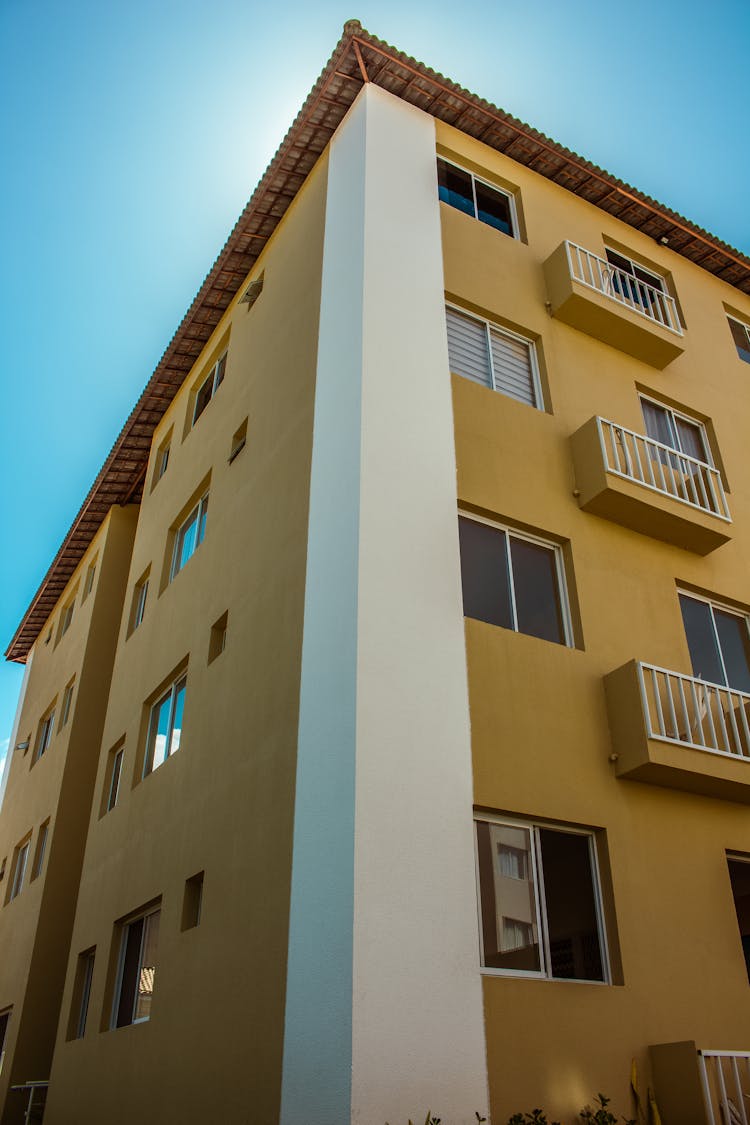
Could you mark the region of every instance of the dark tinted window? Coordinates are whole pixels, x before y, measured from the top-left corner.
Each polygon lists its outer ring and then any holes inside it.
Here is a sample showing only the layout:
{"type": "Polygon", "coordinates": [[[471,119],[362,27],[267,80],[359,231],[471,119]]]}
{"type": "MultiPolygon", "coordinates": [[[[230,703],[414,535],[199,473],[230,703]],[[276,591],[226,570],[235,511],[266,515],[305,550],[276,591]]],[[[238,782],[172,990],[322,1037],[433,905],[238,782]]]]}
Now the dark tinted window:
{"type": "Polygon", "coordinates": [[[509,235],[513,235],[510,201],[509,197],[478,181],[476,185],[477,218],[509,235]]]}
{"type": "Polygon", "coordinates": [[[510,541],[518,631],[534,636],[559,643],[565,643],[563,623],[559,595],[554,550],[511,536],[510,541]]]}
{"type": "Polygon", "coordinates": [[[717,646],[716,634],[713,628],[710,606],[706,603],[680,594],[680,603],[691,660],[693,673],[697,678],[720,684],[725,683],[717,646]]]}
{"type": "Polygon", "coordinates": [[[506,533],[469,519],[459,518],[459,529],[464,615],[470,617],[507,628],[513,628],[507,561],[506,533]]]}
{"type": "Polygon", "coordinates": [[[745,619],[734,614],[715,608],[713,612],[726,674],[728,686],[750,693],[750,646],[748,642],[748,631],[745,619]]]}
{"type": "Polygon", "coordinates": [[[738,859],[728,858],[729,874],[745,964],[750,979],[750,863],[738,859]]]}
{"type": "Polygon", "coordinates": [[[464,212],[474,216],[475,212],[471,175],[464,171],[439,159],[437,163],[438,175],[439,198],[448,204],[464,212]]]}
{"type": "Polygon", "coordinates": [[[590,837],[542,828],[539,832],[542,859],[547,926],[550,954],[550,975],[557,978],[596,980],[604,980],[602,957],[600,946],[590,850],[590,837]]]}
{"type": "Polygon", "coordinates": [[[737,349],[738,355],[745,361],[750,363],[750,329],[741,323],[730,318],[728,321],[733,339],[737,349]]]}

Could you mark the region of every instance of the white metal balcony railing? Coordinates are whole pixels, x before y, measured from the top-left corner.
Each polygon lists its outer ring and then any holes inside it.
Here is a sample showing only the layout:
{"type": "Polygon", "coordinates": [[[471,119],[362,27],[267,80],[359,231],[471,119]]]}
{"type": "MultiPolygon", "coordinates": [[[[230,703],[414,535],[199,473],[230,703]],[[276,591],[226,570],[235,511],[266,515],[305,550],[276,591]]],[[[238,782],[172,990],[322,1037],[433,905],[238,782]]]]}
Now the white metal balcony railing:
{"type": "Polygon", "coordinates": [[[607,296],[680,336],[683,334],[674,298],[663,291],[637,278],[573,242],[565,241],[569,269],[575,281],[607,296]]]}
{"type": "Polygon", "coordinates": [[[730,522],[731,519],[720,473],[716,468],[691,456],[680,452],[663,443],[602,418],[596,417],[600,443],[607,471],[620,476],[730,522]]]}
{"type": "Polygon", "coordinates": [[[750,1099],[750,1052],[709,1051],[699,1050],[698,1059],[705,1100],[708,1125],[750,1125],[749,1107],[750,1099]]]}
{"type": "Polygon", "coordinates": [[[750,694],[734,689],[644,663],[638,663],[637,667],[644,716],[646,720],[648,737],[734,757],[750,760],[750,694]]]}

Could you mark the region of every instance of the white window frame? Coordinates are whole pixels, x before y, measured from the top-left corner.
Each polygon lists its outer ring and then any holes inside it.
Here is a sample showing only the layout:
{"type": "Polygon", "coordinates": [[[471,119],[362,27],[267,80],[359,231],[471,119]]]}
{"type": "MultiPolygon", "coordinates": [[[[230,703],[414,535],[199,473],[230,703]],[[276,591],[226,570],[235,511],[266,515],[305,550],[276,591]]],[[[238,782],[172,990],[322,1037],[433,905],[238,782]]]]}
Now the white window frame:
{"type": "MultiPolygon", "coordinates": [[[[701,462],[712,468],[716,467],[713,460],[713,456],[705,424],[701,420],[686,413],[669,406],[655,398],[646,394],[640,393],[638,401],[648,403],[660,409],[670,416],[674,437],[677,444],[672,447],[676,452],[684,456],[693,458],[693,454],[687,453],[681,446],[678,429],[675,422],[679,419],[699,429],[701,433],[705,452],[709,460],[701,462]]],[[[646,424],[642,411],[644,419],[644,429],[646,424]]]]}
{"type": "Polygon", "coordinates": [[[60,621],[58,643],[68,630],[72,622],[75,608],[75,598],[74,598],[63,608],[60,621]]]}
{"type": "Polygon", "coordinates": [[[608,264],[614,269],[623,269],[609,260],[606,252],[610,252],[630,264],[634,281],[640,281],[667,296],[669,295],[665,277],[655,272],[616,248],[605,243],[605,258],[608,264]],[[639,277],[635,274],[636,269],[647,275],[648,280],[639,277]]]}
{"type": "Polygon", "coordinates": [[[543,412],[546,408],[541,381],[539,365],[535,340],[506,328],[494,322],[478,316],[454,302],[446,301],[445,307],[468,319],[472,320],[485,328],[486,345],[493,392],[500,394],[505,398],[510,398],[514,401],[519,401],[506,393],[497,385],[491,343],[491,333],[493,332],[524,344],[529,349],[530,365],[535,402],[533,408],[543,412]]]}
{"type": "Polygon", "coordinates": [[[82,976],[81,981],[81,988],[79,1000],[74,1039],[84,1038],[89,1008],[95,964],[96,948],[94,947],[80,955],[82,976]]]}
{"type": "Polygon", "coordinates": [[[62,730],[69,720],[72,707],[72,703],[75,686],[74,680],[68,684],[64,690],[61,706],[59,729],[62,730]]]}
{"type": "MultiPolygon", "coordinates": [[[[509,236],[515,240],[520,240],[518,216],[515,196],[513,192],[500,187],[496,184],[479,176],[456,162],[445,157],[438,153],[437,159],[469,176],[472,183],[472,197],[474,209],[474,220],[481,221],[478,217],[478,207],[476,195],[476,184],[479,183],[502,196],[508,199],[511,219],[512,231],[509,236]]],[[[491,224],[484,223],[492,229],[498,230],[491,224]]],[[[501,230],[497,233],[506,233],[501,230]]]]}
{"type": "MultiPolygon", "coordinates": [[[[117,1029],[117,1014],[119,1006],[123,981],[128,931],[132,925],[142,920],[144,924],[142,930],[136,975],[140,976],[143,965],[144,944],[147,934],[146,920],[155,915],[161,913],[161,903],[129,917],[121,926],[120,946],[117,971],[110,1024],[110,1029],[117,1029]]],[[[131,1019],[128,1023],[120,1025],[122,1027],[149,1022],[150,1015],[131,1019]]],[[[133,1017],[136,1009],[138,993],[136,988],[133,1004],[133,1017]]]]}
{"type": "Polygon", "coordinates": [[[28,863],[31,841],[31,835],[25,841],[18,846],[14,859],[13,870],[8,900],[9,902],[16,898],[21,892],[23,888],[25,875],[28,863]]]}
{"type": "Polygon", "coordinates": [[[98,555],[87,568],[82,595],[82,603],[87,599],[93,588],[96,574],[98,555]]]}
{"type": "MultiPolygon", "coordinates": [[[[713,631],[715,644],[724,677],[724,683],[717,686],[731,692],[737,692],[739,689],[729,687],[727,677],[726,666],[714,615],[714,610],[717,609],[743,621],[750,639],[750,615],[734,606],[724,603],[717,599],[695,593],[691,590],[677,586],[679,608],[679,597],[682,596],[708,605],[711,612],[711,624],[713,631]]],[[[683,623],[683,634],[687,645],[687,635],[683,623]]],[[[680,608],[680,618],[682,621],[682,613],[680,608]]]]}
{"type": "Polygon", "coordinates": [[[54,731],[54,725],[55,709],[53,706],[40,722],[39,726],[32,760],[32,764],[37,763],[48,749],[50,745],[54,731]]]}
{"type": "Polygon", "coordinates": [[[144,617],[147,600],[149,584],[149,576],[138,583],[135,588],[135,595],[133,613],[133,622],[131,632],[138,628],[142,622],[144,617]]]}
{"type": "Polygon", "coordinates": [[[174,726],[177,697],[181,688],[186,690],[187,676],[187,670],[184,670],[177,678],[158,698],[150,707],[142,778],[147,777],[176,752],[171,750],[174,726]],[[169,698],[169,709],[168,726],[165,758],[157,767],[153,765],[153,751],[155,747],[155,738],[152,745],[155,718],[158,722],[158,713],[162,704],[169,698]]]}
{"type": "Polygon", "coordinates": [[[116,807],[119,798],[119,794],[122,776],[122,768],[124,760],[124,745],[113,752],[109,770],[107,800],[105,812],[109,812],[116,807]]]}
{"type": "Polygon", "coordinates": [[[213,399],[226,374],[226,367],[228,352],[227,348],[218,358],[204,379],[202,379],[195,393],[192,422],[191,427],[195,425],[213,399]],[[197,414],[198,404],[201,393],[210,380],[211,384],[211,393],[203,409],[197,414]],[[218,378],[221,370],[221,379],[218,378]]]}
{"type": "MultiPolygon", "coordinates": [[[[737,317],[727,313],[727,320],[740,326],[744,331],[746,338],[746,349],[750,354],[750,325],[737,317]]],[[[732,336],[732,341],[736,351],[738,358],[744,362],[750,362],[744,357],[740,355],[736,342],[732,336]]]]}
{"type": "Polygon", "coordinates": [[[203,518],[207,510],[209,493],[207,490],[176,530],[170,570],[170,582],[176,577],[196,552],[205,537],[205,522],[203,518]],[[184,541],[186,530],[193,520],[195,516],[196,526],[196,537],[193,550],[180,566],[178,565],[181,552],[181,546],[184,541]],[[202,524],[204,528],[203,534],[200,534],[202,524]]]}
{"type": "Polygon", "coordinates": [[[612,980],[601,884],[601,876],[594,830],[536,820],[528,820],[482,813],[474,813],[474,839],[480,961],[481,975],[521,978],[590,985],[611,985],[612,980]],[[484,940],[479,859],[476,825],[480,822],[530,831],[531,847],[532,873],[536,904],[536,920],[542,966],[540,970],[505,969],[485,966],[484,940]],[[604,980],[559,977],[550,975],[551,957],[546,919],[543,908],[546,900],[539,834],[540,828],[564,834],[588,837],[593,894],[603,975],[604,980]]]}
{"type": "Polygon", "coordinates": [[[552,551],[555,562],[555,572],[558,586],[565,647],[573,648],[575,646],[564,562],[561,545],[525,532],[521,532],[511,526],[500,523],[466,510],[458,508],[458,517],[475,521],[505,533],[506,563],[510,577],[510,595],[512,619],[512,631],[519,633],[516,604],[514,575],[510,547],[510,536],[525,541],[552,551]]]}
{"type": "Polygon", "coordinates": [[[50,821],[48,819],[40,825],[30,882],[34,880],[42,873],[49,836],[50,821]]]}

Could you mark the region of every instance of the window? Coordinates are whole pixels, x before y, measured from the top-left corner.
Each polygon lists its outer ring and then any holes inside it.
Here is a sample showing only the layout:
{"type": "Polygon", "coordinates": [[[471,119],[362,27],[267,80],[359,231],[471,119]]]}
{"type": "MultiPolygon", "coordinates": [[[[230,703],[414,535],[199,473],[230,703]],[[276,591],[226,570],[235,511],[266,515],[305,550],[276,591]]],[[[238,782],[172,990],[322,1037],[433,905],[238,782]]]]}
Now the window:
{"type": "Polygon", "coordinates": [[[459,533],[464,612],[465,616],[565,645],[572,643],[560,548],[553,545],[499,527],[477,518],[460,515],[459,520],[459,533]]]}
{"type": "Polygon", "coordinates": [[[8,1008],[0,1013],[0,1076],[2,1073],[5,1051],[5,1046],[12,1008],[8,1008]]]}
{"type": "Polygon", "coordinates": [[[79,1039],[84,1037],[90,1000],[91,991],[95,961],[95,947],[79,954],[77,965],[68,1035],[68,1039],[79,1039]]]}
{"type": "Polygon", "coordinates": [[[148,1020],[150,1016],[154,984],[156,955],[160,917],[160,908],[142,914],[142,915],[123,925],[112,1021],[112,1027],[120,1027],[148,1020]]]}
{"type": "Polygon", "coordinates": [[[30,836],[18,846],[14,858],[8,901],[11,901],[21,893],[27,864],[30,845],[30,836]]]}
{"type": "Polygon", "coordinates": [[[48,748],[50,743],[53,731],[55,710],[51,709],[41,721],[37,734],[36,743],[32,763],[38,761],[48,748]]]}
{"type": "Polygon", "coordinates": [[[124,746],[119,746],[110,753],[106,778],[106,796],[105,811],[109,812],[115,807],[118,801],[124,753],[124,746]]]}
{"type": "Polygon", "coordinates": [[[137,584],[134,589],[132,610],[131,613],[131,632],[135,630],[140,625],[143,620],[147,600],[149,584],[149,571],[137,584]]]}
{"type": "Polygon", "coordinates": [[[46,850],[50,822],[48,818],[40,827],[38,835],[31,877],[32,881],[38,877],[42,872],[46,850]]]}
{"type": "Polygon", "coordinates": [[[72,599],[62,610],[59,626],[57,644],[65,634],[70,626],[74,615],[75,599],[72,599]]]}
{"type": "Polygon", "coordinates": [[[97,562],[97,558],[89,565],[86,574],[82,595],[82,603],[92,591],[95,579],[97,562]]]}
{"type": "Polygon", "coordinates": [[[149,723],[143,775],[145,776],[157,769],[171,755],[177,752],[180,746],[187,674],[183,674],[151,708],[149,723]]]}
{"type": "Polygon", "coordinates": [[[228,460],[230,465],[246,445],[248,419],[246,418],[233,436],[228,460]]]}
{"type": "Polygon", "coordinates": [[[227,357],[227,353],[224,353],[215,364],[200,386],[196,394],[193,418],[193,426],[195,424],[215,394],[224,377],[227,357]]]}
{"type": "Polygon", "coordinates": [[[746,692],[750,692],[750,639],[747,616],[703,598],[680,591],[679,599],[694,677],[746,692]]]}
{"type": "Polygon", "coordinates": [[[738,356],[746,362],[750,363],[750,326],[729,316],[728,321],[731,334],[737,350],[738,356]]]}
{"type": "Polygon", "coordinates": [[[176,532],[170,577],[170,581],[176,576],[193,554],[204,538],[206,525],[208,501],[208,493],[196,505],[176,532]]]}
{"type": "Polygon", "coordinates": [[[228,621],[228,612],[225,612],[211,628],[209,640],[208,663],[212,663],[224,650],[226,646],[227,629],[228,621]]]}
{"type": "Polygon", "coordinates": [[[481,946],[483,967],[509,973],[572,980],[608,981],[605,938],[594,840],[591,832],[492,819],[476,819],[477,859],[481,913],[481,946]],[[509,867],[508,856],[515,857],[509,867]]]}
{"type": "Polygon", "coordinates": [[[198,926],[201,919],[204,873],[203,870],[185,881],[181,929],[184,931],[198,926]]]}
{"type": "Polygon", "coordinates": [[[60,729],[64,728],[67,723],[70,716],[74,689],[74,681],[71,681],[66,687],[63,696],[61,708],[60,723],[60,729]]]}
{"type": "Polygon", "coordinates": [[[731,887],[740,935],[745,966],[750,980],[750,857],[728,855],[727,860],[731,887]]]}
{"type": "Polygon", "coordinates": [[[447,334],[450,370],[457,374],[533,407],[544,409],[535,346],[532,342],[452,307],[446,307],[447,334]]]}
{"type": "Polygon", "coordinates": [[[711,466],[712,461],[706,433],[702,424],[689,417],[645,397],[641,397],[641,404],[647,435],[651,438],[662,443],[679,452],[711,466]]]}
{"type": "Polygon", "coordinates": [[[611,283],[613,291],[632,305],[638,306],[664,323],[671,323],[662,294],[666,292],[664,279],[641,266],[623,255],[605,247],[607,261],[614,267],[611,273],[611,283]]]}
{"type": "Polygon", "coordinates": [[[153,473],[151,481],[151,492],[155,488],[157,483],[166,472],[169,462],[171,445],[173,433],[173,427],[171,426],[160,443],[156,451],[153,473]]]}
{"type": "Polygon", "coordinates": [[[517,223],[514,200],[512,195],[477,178],[471,173],[439,157],[437,161],[439,199],[451,206],[512,237],[517,237],[517,223]]]}

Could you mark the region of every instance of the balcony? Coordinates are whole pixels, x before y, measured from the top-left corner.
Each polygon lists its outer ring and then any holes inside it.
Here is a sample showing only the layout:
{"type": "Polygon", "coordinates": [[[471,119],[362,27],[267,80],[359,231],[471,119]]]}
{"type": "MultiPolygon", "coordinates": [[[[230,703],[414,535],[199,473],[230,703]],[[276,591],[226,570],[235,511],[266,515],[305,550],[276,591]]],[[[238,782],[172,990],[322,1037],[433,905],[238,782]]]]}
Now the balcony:
{"type": "Polygon", "coordinates": [[[684,351],[683,332],[675,301],[669,294],[636,278],[575,243],[564,241],[543,264],[552,315],[570,325],[659,369],[663,369],[684,351]]]}
{"type": "Polygon", "coordinates": [[[741,691],[640,662],[632,661],[605,677],[604,682],[617,777],[659,785],[717,798],[750,803],[750,695],[741,691]]]}
{"type": "Polygon", "coordinates": [[[726,1051],[699,1049],[693,1040],[680,1042],[651,1046],[650,1051],[657,1103],[665,1125],[676,1123],[680,1125],[750,1125],[750,1051],[726,1051]]]}
{"type": "Polygon", "coordinates": [[[721,476],[717,469],[651,438],[599,417],[593,417],[571,437],[579,506],[584,510],[609,519],[631,529],[705,556],[729,540],[731,519],[721,476]]]}

